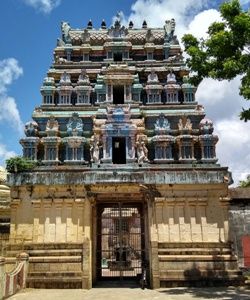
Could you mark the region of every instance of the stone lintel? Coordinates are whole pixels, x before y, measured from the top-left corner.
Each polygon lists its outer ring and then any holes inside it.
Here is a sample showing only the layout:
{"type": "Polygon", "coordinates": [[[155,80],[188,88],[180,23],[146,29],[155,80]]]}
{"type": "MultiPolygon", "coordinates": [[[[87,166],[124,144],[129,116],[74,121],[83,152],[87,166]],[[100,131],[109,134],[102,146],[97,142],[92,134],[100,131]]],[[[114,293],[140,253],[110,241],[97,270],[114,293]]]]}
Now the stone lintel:
{"type": "Polygon", "coordinates": [[[10,207],[13,208],[15,208],[19,206],[21,202],[21,199],[12,199],[10,203],[10,207]]]}
{"type": "Polygon", "coordinates": [[[42,201],[40,200],[32,200],[31,202],[35,209],[36,208],[40,208],[41,206],[42,201]]]}
{"type": "Polygon", "coordinates": [[[48,199],[43,199],[43,204],[45,208],[50,208],[52,205],[52,198],[48,199]]]}
{"type": "Polygon", "coordinates": [[[194,206],[199,205],[206,206],[208,202],[208,200],[205,196],[204,198],[200,197],[193,198],[183,197],[155,197],[155,201],[156,205],[164,204],[164,203],[169,206],[173,206],[178,205],[183,206],[188,205],[192,205],[194,206]]]}

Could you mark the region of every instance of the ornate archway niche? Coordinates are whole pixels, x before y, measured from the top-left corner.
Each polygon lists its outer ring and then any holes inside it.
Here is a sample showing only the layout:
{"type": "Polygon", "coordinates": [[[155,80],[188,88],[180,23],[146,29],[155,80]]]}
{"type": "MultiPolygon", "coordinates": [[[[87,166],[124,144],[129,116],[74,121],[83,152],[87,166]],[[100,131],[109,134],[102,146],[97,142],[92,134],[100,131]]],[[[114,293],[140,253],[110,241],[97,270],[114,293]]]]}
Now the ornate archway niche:
{"type": "Polygon", "coordinates": [[[137,127],[130,119],[131,116],[130,107],[117,107],[113,108],[109,107],[107,109],[107,119],[106,123],[101,126],[101,130],[103,150],[103,155],[102,162],[107,163],[112,163],[113,143],[113,138],[125,138],[126,163],[132,163],[136,161],[135,154],[136,137],[137,131],[137,127]]]}

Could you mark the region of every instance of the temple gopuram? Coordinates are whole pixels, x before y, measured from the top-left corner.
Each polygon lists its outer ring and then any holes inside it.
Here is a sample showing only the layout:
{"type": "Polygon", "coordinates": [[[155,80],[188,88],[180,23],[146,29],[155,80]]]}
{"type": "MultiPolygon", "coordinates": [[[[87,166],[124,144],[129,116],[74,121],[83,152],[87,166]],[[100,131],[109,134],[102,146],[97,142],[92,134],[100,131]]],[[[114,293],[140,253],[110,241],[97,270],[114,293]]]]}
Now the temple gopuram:
{"type": "Polygon", "coordinates": [[[27,281],[27,287],[64,288],[89,288],[104,280],[138,283],[144,280],[148,287],[155,288],[169,286],[213,284],[230,284],[238,278],[237,262],[229,240],[228,213],[228,186],[231,178],[227,168],[217,164],[216,151],[217,136],[213,134],[213,123],[205,114],[203,106],[197,103],[195,95],[197,88],[190,83],[189,70],[185,63],[179,41],[175,34],[175,19],[167,20],[162,28],[149,28],[145,20],[140,28],[134,28],[132,20],[126,28],[118,18],[109,29],[103,20],[100,28],[96,30],[90,20],[85,29],[73,29],[68,22],[61,22],[61,35],[54,50],[54,60],[45,77],[41,89],[41,105],[35,108],[30,122],[25,123],[25,136],[20,141],[23,148],[23,156],[36,162],[35,168],[26,172],[16,172],[9,175],[8,183],[11,188],[11,214],[9,256],[20,250],[29,253],[29,271],[27,281]]]}

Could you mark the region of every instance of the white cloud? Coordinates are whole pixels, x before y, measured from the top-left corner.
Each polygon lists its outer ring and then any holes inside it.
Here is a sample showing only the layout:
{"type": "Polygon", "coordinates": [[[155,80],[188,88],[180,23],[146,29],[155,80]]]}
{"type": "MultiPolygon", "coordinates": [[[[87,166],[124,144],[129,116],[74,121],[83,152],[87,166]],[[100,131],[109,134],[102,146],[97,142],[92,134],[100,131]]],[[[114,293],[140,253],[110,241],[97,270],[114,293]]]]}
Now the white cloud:
{"type": "Polygon", "coordinates": [[[231,118],[233,119],[219,121],[215,123],[215,127],[220,139],[217,146],[217,156],[219,157],[219,161],[221,165],[228,166],[231,171],[233,171],[233,179],[235,180],[235,184],[238,184],[239,181],[245,179],[250,172],[250,123],[243,122],[236,118],[231,118]]]}
{"type": "Polygon", "coordinates": [[[0,94],[2,94],[6,92],[7,90],[7,86],[9,85],[16,79],[21,75],[23,74],[23,70],[19,65],[17,60],[13,58],[9,58],[1,61],[0,62],[0,94]]]}
{"type": "Polygon", "coordinates": [[[188,25],[193,18],[193,16],[204,9],[208,7],[208,0],[178,0],[174,1],[170,0],[138,0],[131,6],[131,14],[127,17],[123,18],[128,22],[131,19],[136,27],[141,27],[143,21],[146,20],[149,27],[163,27],[165,20],[174,18],[176,21],[176,33],[180,39],[184,33],[187,33],[188,25]]]}
{"type": "Polygon", "coordinates": [[[250,1],[248,0],[240,0],[241,5],[243,5],[250,4],[250,1]]]}
{"type": "Polygon", "coordinates": [[[232,175],[236,186],[239,181],[245,179],[250,172],[250,122],[246,123],[240,120],[238,116],[242,107],[246,106],[246,101],[239,95],[240,75],[233,80],[229,81],[225,80],[221,81],[210,79],[204,79],[200,85],[196,94],[198,102],[204,105],[208,118],[210,118],[214,121],[215,131],[219,137],[219,141],[217,145],[217,156],[219,159],[219,163],[223,166],[228,166],[233,173],[232,175]]]}
{"type": "Polygon", "coordinates": [[[10,126],[14,129],[18,131],[20,135],[22,134],[24,126],[22,121],[21,120],[20,114],[16,104],[16,102],[14,98],[7,96],[0,97],[0,105],[1,109],[0,114],[0,122],[4,122],[9,123],[10,126]]]}
{"type": "Polygon", "coordinates": [[[234,79],[230,81],[224,80],[220,81],[209,78],[204,79],[199,86],[196,95],[196,99],[202,104],[203,104],[208,115],[215,121],[225,119],[230,119],[239,116],[242,107],[246,106],[246,101],[239,95],[240,75],[234,79]]]}
{"type": "Polygon", "coordinates": [[[208,28],[211,23],[220,21],[223,19],[220,17],[220,13],[217,10],[213,9],[210,9],[203,11],[196,15],[193,19],[189,24],[187,30],[188,31],[183,33],[191,33],[198,38],[206,38],[207,36],[207,34],[208,28]]]}
{"type": "Polygon", "coordinates": [[[48,14],[55,8],[60,5],[61,1],[62,0],[23,0],[26,4],[46,14],[48,14]]]}
{"type": "Polygon", "coordinates": [[[8,58],[0,61],[0,108],[1,106],[0,115],[0,122],[6,122],[21,134],[23,127],[23,123],[22,123],[15,99],[7,95],[7,89],[8,85],[12,84],[13,81],[23,74],[23,71],[19,64],[17,60],[13,58],[8,58]]]}
{"type": "Polygon", "coordinates": [[[16,153],[13,151],[11,151],[7,150],[6,145],[2,144],[0,144],[0,165],[3,165],[6,159],[10,158],[11,157],[16,156],[16,153]]]}

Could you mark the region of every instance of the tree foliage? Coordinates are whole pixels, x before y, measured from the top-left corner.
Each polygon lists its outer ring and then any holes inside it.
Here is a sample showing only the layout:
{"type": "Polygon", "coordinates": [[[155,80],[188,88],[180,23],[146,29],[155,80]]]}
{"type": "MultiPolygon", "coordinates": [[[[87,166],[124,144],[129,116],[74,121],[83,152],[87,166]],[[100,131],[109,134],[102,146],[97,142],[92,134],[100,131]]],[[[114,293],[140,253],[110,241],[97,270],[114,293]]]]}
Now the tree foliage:
{"type": "MultiPolygon", "coordinates": [[[[225,79],[230,80],[234,78],[238,75],[242,76],[240,89],[240,93],[246,100],[250,100],[250,16],[249,12],[243,11],[238,0],[233,0],[230,2],[225,2],[220,6],[220,10],[222,21],[212,23],[208,30],[208,38],[199,40],[190,34],[185,34],[182,40],[185,46],[185,50],[190,57],[187,61],[188,66],[193,70],[195,74],[191,79],[193,84],[198,85],[204,78],[209,77],[220,80],[225,79]]],[[[245,121],[250,120],[250,108],[242,110],[240,118],[245,121]]]]}
{"type": "Polygon", "coordinates": [[[25,158],[18,156],[17,157],[13,157],[9,159],[6,160],[6,170],[11,173],[21,172],[28,171],[32,170],[37,164],[35,161],[29,160],[25,158]]]}
{"type": "Polygon", "coordinates": [[[239,182],[239,186],[244,188],[249,187],[250,187],[250,175],[248,175],[246,179],[246,180],[241,181],[239,182]]]}

